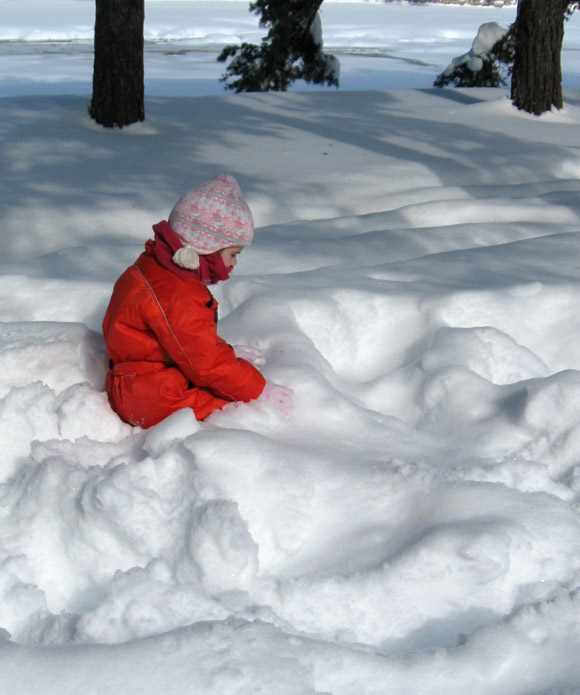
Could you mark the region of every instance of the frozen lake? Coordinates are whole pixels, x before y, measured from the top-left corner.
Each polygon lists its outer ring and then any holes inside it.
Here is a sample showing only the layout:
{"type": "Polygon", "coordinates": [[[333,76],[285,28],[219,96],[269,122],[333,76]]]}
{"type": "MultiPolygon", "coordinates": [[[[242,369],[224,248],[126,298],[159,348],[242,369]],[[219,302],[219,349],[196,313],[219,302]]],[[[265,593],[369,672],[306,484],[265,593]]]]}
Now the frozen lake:
{"type": "MultiPolygon", "coordinates": [[[[427,88],[452,59],[468,51],[481,23],[494,21],[506,27],[515,19],[516,7],[496,8],[397,4],[327,2],[321,7],[325,48],[339,57],[342,67],[341,88],[346,90],[373,89],[427,88]]],[[[90,94],[92,81],[94,4],[85,0],[59,0],[56,14],[44,0],[0,1],[0,95],[48,94],[56,91],[68,94],[90,94]]],[[[219,94],[224,90],[219,78],[225,68],[215,60],[223,45],[245,41],[258,42],[263,34],[256,16],[250,13],[246,1],[206,2],[158,0],[146,3],[145,48],[146,90],[147,96],[183,96],[219,94]]],[[[565,87],[580,88],[580,67],[576,58],[580,45],[580,22],[575,16],[567,25],[562,59],[565,87]]],[[[296,89],[309,89],[303,84],[296,89]]]]}

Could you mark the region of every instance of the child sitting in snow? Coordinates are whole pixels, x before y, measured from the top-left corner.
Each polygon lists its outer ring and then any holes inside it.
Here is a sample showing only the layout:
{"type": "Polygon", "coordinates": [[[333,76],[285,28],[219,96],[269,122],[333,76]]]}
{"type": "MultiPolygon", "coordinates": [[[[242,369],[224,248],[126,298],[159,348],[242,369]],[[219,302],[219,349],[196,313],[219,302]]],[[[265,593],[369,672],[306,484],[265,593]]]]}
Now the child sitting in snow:
{"type": "Polygon", "coordinates": [[[217,302],[206,286],[228,279],[237,261],[237,256],[253,239],[252,215],[236,181],[231,175],[223,174],[186,193],[175,205],[168,220],[154,225],[155,239],[146,243],[145,250],[117,281],[103,323],[103,331],[110,363],[106,379],[106,387],[111,407],[128,423],[146,428],[153,426],[175,411],[189,406],[198,420],[203,420],[214,411],[233,401],[248,401],[259,398],[271,402],[288,416],[293,406],[293,391],[265,380],[256,367],[264,363],[262,350],[247,346],[230,346],[217,335],[217,302]]]}

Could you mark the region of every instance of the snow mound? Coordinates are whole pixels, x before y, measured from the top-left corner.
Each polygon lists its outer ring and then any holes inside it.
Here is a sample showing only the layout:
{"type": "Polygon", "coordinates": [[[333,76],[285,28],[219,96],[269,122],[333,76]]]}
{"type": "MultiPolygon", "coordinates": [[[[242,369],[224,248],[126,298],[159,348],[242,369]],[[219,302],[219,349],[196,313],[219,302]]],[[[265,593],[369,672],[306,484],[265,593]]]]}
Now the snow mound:
{"type": "MultiPolygon", "coordinates": [[[[580,337],[578,263],[580,209],[570,141],[578,131],[578,112],[563,119],[529,119],[510,110],[504,95],[485,91],[436,92],[270,95],[155,101],[150,108],[161,127],[148,138],[117,137],[87,129],[77,114],[86,107],[82,100],[65,100],[49,122],[56,157],[67,137],[99,146],[70,149],[60,162],[70,198],[82,199],[90,222],[77,233],[81,204],[67,205],[39,185],[30,207],[45,209],[45,217],[32,215],[2,260],[0,348],[0,638],[7,692],[60,694],[85,690],[176,694],[191,682],[199,693],[358,694],[384,692],[508,693],[577,691],[580,559],[580,337]],[[217,166],[235,173],[256,212],[256,240],[243,254],[231,280],[214,288],[220,307],[220,334],[232,344],[254,344],[265,352],[264,376],[294,388],[297,408],[288,420],[263,402],[231,404],[201,423],[184,410],[147,431],[127,426],[112,412],[103,389],[107,360],[98,329],[114,279],[139,252],[150,230],[140,224],[146,212],[154,223],[171,207],[175,185],[187,189],[194,155],[200,180],[217,166]],[[109,182],[111,162],[143,210],[122,209],[109,182]]],[[[16,99],[0,105],[11,117],[11,143],[42,131],[49,103],[16,99]]],[[[0,176],[6,186],[26,186],[15,160],[0,176]]],[[[25,212],[3,205],[6,229],[15,232],[25,212]]],[[[33,179],[45,167],[21,150],[33,179]]]]}

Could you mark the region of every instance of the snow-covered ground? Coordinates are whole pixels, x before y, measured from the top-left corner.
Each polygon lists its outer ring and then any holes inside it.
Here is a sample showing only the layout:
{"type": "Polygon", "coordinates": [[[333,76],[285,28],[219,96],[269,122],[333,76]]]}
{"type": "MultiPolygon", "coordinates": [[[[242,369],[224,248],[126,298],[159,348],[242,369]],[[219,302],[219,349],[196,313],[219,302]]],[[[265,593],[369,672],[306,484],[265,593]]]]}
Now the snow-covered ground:
{"type": "MultiPolygon", "coordinates": [[[[45,68],[54,58],[38,53],[10,78],[2,60],[0,114],[2,252],[0,272],[0,693],[14,695],[394,695],[570,695],[580,693],[580,258],[580,91],[567,89],[565,110],[536,118],[514,110],[504,90],[332,90],[270,94],[183,97],[149,95],[145,123],[120,131],[99,130],[86,115],[87,93],[68,94],[68,81],[88,84],[73,50],[61,60],[78,66],[61,78],[45,68]],[[265,375],[296,390],[296,412],[287,420],[263,403],[232,405],[200,424],[185,410],[146,432],[120,423],[103,394],[105,360],[99,327],[114,281],[139,253],[151,230],[186,189],[223,170],[235,174],[255,214],[257,233],[229,282],[214,288],[221,307],[220,333],[231,342],[254,344],[266,351],[265,375]]],[[[47,14],[29,12],[31,3],[3,1],[0,13],[24,11],[22,40],[47,28],[64,3],[46,0],[47,14]]],[[[397,6],[422,33],[443,36],[448,7],[428,8],[430,27],[417,22],[422,8],[397,6]]],[[[477,26],[441,57],[441,67],[468,48],[477,26]]],[[[332,12],[353,11],[352,5],[335,4],[332,12]]]]}
{"type": "MultiPolygon", "coordinates": [[[[449,5],[412,5],[395,3],[326,0],[321,11],[325,49],[337,55],[342,66],[341,87],[348,90],[428,88],[453,58],[468,51],[480,25],[491,21],[506,27],[515,19],[516,6],[498,8],[449,5]]],[[[0,95],[49,94],[55,91],[62,94],[90,94],[92,84],[94,3],[88,0],[0,0],[0,95]]],[[[221,94],[224,86],[218,81],[225,68],[216,59],[224,45],[244,41],[259,42],[264,32],[258,27],[258,17],[248,11],[248,0],[209,0],[198,2],[190,0],[146,0],[145,53],[146,92],[150,96],[183,96],[221,94]]],[[[580,19],[575,15],[566,25],[562,62],[564,87],[580,88],[580,64],[577,57],[580,46],[580,19]]],[[[310,89],[302,83],[293,89],[310,89]]]]}
{"type": "MultiPolygon", "coordinates": [[[[455,56],[464,54],[470,47],[480,24],[492,20],[508,27],[515,17],[515,7],[410,6],[396,3],[336,2],[327,0],[322,7],[323,38],[326,49],[336,52],[342,65],[342,89],[385,89],[432,86],[434,80],[455,56]]],[[[94,22],[94,3],[87,0],[0,0],[0,95],[51,93],[90,94],[92,77],[92,41],[94,22]]],[[[189,1],[147,0],[145,28],[146,48],[146,91],[149,96],[185,96],[223,93],[223,86],[218,80],[225,66],[215,61],[223,45],[244,41],[259,42],[263,34],[256,15],[249,12],[247,0],[193,2],[189,1]]],[[[580,43],[580,21],[576,18],[569,23],[563,61],[567,86],[580,87],[580,67],[576,58],[580,43]]]]}

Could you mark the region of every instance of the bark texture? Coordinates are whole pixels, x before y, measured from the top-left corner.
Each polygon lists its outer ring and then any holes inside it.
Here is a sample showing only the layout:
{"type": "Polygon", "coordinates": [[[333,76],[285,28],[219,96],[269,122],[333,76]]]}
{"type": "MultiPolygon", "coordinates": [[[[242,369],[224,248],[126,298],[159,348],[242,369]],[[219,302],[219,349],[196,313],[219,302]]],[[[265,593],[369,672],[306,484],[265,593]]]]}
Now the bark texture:
{"type": "Polygon", "coordinates": [[[144,0],[96,0],[96,9],[94,51],[93,92],[89,111],[92,118],[98,123],[106,127],[122,127],[145,119],[144,101],[144,41],[143,37],[144,15],[144,0]]]}
{"type": "Polygon", "coordinates": [[[516,20],[515,53],[511,92],[512,101],[518,108],[538,116],[554,107],[561,109],[563,105],[561,80],[562,80],[560,59],[564,32],[564,5],[562,0],[520,0],[516,20]]]}

